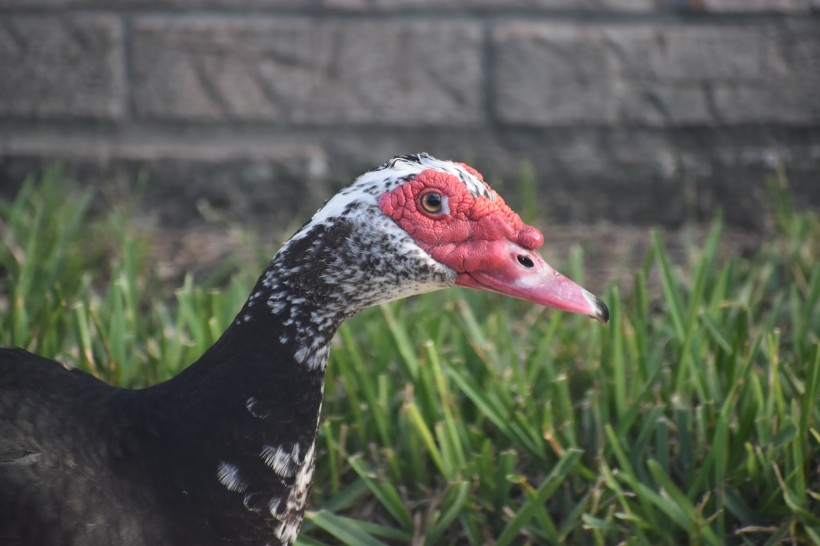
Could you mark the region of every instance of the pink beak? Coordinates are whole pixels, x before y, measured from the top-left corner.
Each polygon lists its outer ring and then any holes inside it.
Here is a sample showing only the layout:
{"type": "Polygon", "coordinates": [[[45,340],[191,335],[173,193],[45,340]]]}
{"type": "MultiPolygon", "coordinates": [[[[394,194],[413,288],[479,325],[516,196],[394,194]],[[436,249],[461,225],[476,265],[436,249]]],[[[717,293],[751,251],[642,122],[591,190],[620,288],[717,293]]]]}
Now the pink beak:
{"type": "Polygon", "coordinates": [[[605,303],[597,297],[564,276],[547,264],[537,252],[507,240],[482,241],[484,259],[480,259],[465,271],[457,274],[456,285],[479,289],[489,290],[530,301],[537,304],[565,311],[587,315],[605,324],[609,318],[609,312],[605,303]]]}

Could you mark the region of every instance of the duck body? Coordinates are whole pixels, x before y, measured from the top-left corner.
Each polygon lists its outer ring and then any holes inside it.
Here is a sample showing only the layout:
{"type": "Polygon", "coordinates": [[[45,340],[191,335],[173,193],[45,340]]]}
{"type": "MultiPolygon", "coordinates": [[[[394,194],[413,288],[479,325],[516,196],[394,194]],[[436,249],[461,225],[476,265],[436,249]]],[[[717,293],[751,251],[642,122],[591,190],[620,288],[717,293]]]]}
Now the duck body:
{"type": "Polygon", "coordinates": [[[365,307],[414,294],[456,285],[492,290],[607,321],[605,304],[550,268],[535,251],[543,242],[540,232],[524,224],[471,168],[423,154],[399,157],[366,174],[325,204],[280,250],[258,280],[247,301],[219,340],[197,361],[171,380],[141,390],[114,388],[85,373],[20,349],[0,349],[0,545],[200,544],[291,545],[297,537],[310,491],[316,459],[316,443],[330,340],[342,322],[365,307]]]}

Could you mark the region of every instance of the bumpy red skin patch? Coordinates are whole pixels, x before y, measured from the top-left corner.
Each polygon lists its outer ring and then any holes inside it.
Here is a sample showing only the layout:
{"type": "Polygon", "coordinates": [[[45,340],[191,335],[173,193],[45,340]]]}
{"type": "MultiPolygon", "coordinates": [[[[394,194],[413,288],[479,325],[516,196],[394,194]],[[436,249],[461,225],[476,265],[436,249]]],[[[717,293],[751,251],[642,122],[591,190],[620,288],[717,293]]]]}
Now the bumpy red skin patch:
{"type": "MultiPolygon", "coordinates": [[[[432,258],[456,272],[455,284],[467,287],[493,291],[569,312],[585,314],[605,323],[609,316],[607,308],[602,301],[550,267],[536,251],[544,244],[543,235],[536,229],[527,225],[488,187],[494,199],[483,196],[474,197],[458,178],[441,171],[430,169],[380,197],[379,207],[412,237],[417,245],[427,252],[432,258]],[[423,194],[437,191],[445,200],[440,214],[426,212],[420,205],[423,194]]],[[[480,179],[480,175],[468,167],[463,167],[480,179]]]]}
{"type": "MultiPolygon", "coordinates": [[[[423,172],[414,179],[381,196],[378,202],[381,210],[412,236],[415,242],[436,260],[458,272],[456,283],[468,286],[476,284],[468,277],[470,273],[479,270],[494,269],[510,259],[509,242],[515,243],[528,250],[536,250],[544,244],[543,236],[536,228],[526,225],[491,188],[487,188],[495,197],[494,201],[484,196],[473,197],[465,185],[456,177],[440,171],[430,169],[423,172]],[[441,214],[431,214],[421,209],[418,203],[422,194],[435,191],[446,197],[449,212],[441,214]]],[[[480,174],[470,167],[463,165],[470,173],[483,180],[480,174]]]]}

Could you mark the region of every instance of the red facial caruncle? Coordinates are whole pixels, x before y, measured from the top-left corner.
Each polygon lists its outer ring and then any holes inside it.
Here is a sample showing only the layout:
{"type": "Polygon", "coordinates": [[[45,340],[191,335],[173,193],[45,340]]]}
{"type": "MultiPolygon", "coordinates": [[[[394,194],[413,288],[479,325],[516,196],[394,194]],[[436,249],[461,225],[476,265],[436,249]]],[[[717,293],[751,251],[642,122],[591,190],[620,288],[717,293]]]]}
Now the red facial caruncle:
{"type": "MultiPolygon", "coordinates": [[[[427,169],[414,178],[380,197],[379,204],[381,210],[409,234],[418,246],[426,251],[433,259],[455,271],[457,285],[494,291],[550,307],[588,315],[604,322],[608,319],[608,312],[603,302],[550,267],[537,252],[544,242],[541,232],[523,222],[486,183],[486,194],[472,195],[469,186],[456,176],[436,169],[427,169]]],[[[469,167],[461,166],[484,184],[481,175],[469,167]]]]}

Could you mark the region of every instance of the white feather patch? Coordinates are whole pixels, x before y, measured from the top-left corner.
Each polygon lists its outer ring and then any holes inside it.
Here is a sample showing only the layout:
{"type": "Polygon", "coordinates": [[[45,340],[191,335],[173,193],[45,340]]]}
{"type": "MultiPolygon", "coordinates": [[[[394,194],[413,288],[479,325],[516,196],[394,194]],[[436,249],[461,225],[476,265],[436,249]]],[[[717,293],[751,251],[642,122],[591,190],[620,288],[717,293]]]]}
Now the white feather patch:
{"type": "Polygon", "coordinates": [[[247,485],[240,477],[239,470],[236,466],[221,460],[218,465],[217,472],[218,481],[228,490],[234,492],[243,492],[247,489],[247,485]]]}

